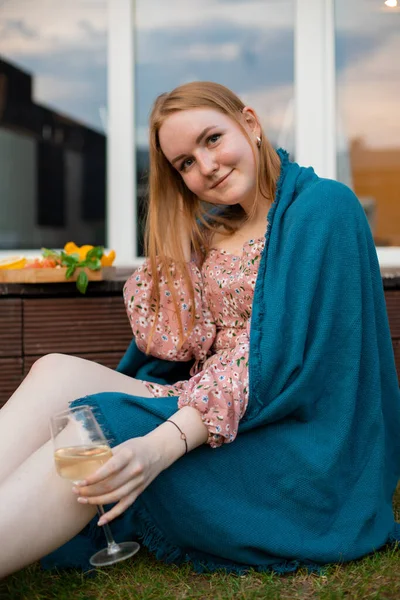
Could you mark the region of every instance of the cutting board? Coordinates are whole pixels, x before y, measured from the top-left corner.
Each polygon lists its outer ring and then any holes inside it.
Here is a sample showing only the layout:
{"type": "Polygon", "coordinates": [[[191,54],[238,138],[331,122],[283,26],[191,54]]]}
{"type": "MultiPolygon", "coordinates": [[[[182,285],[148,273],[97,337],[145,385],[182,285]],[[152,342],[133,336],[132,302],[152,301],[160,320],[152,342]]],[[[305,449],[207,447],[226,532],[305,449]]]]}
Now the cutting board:
{"type": "MultiPolygon", "coordinates": [[[[76,269],[74,275],[66,280],[67,267],[56,267],[54,268],[42,268],[8,269],[0,269],[0,283],[13,283],[26,284],[70,282],[75,282],[82,268],[76,269]]],[[[96,281],[111,280],[115,278],[116,267],[106,267],[96,271],[85,268],[83,269],[87,274],[89,281],[96,281]]]]}

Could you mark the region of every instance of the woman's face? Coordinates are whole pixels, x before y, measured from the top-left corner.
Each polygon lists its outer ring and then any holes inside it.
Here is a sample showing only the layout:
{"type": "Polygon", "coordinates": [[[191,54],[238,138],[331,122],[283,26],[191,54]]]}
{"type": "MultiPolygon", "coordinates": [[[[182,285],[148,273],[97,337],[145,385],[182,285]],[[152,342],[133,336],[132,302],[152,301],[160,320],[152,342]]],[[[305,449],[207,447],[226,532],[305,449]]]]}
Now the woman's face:
{"type": "MultiPolygon", "coordinates": [[[[256,165],[251,145],[240,126],[228,116],[214,109],[199,108],[175,112],[165,120],[159,131],[159,138],[161,149],[168,160],[179,173],[187,187],[201,200],[216,204],[230,205],[241,204],[245,210],[249,210],[253,203],[256,189],[256,165]]],[[[256,149],[256,136],[260,136],[260,129],[257,118],[253,110],[247,107],[243,111],[242,120],[256,149]]]]}

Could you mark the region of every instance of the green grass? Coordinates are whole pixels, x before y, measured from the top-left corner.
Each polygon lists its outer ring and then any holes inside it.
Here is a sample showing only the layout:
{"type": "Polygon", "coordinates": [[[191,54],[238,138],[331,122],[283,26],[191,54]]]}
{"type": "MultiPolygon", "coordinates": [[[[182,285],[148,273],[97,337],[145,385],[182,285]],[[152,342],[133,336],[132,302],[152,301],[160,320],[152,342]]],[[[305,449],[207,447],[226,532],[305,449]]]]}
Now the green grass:
{"type": "MultiPolygon", "coordinates": [[[[88,577],[77,571],[45,572],[36,564],[20,571],[0,583],[0,600],[192,600],[312,600],[375,600],[400,599],[400,547],[392,547],[345,565],[332,565],[327,567],[322,575],[308,574],[304,569],[290,575],[279,576],[274,574],[251,572],[244,576],[230,575],[220,572],[198,575],[187,565],[182,567],[168,566],[157,561],[144,548],[130,561],[98,570],[96,577],[88,577]]],[[[393,498],[397,521],[400,516],[400,487],[393,498]]]]}

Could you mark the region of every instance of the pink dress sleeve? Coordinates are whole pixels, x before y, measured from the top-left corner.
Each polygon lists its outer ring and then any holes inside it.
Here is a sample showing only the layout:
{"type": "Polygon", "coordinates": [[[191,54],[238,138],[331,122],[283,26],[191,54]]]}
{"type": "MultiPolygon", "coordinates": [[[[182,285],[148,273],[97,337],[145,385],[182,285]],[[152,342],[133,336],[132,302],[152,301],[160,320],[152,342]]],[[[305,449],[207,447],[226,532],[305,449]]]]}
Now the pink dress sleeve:
{"type": "MultiPolygon", "coordinates": [[[[166,278],[158,274],[160,287],[160,309],[155,315],[155,303],[151,302],[150,295],[153,277],[150,268],[150,264],[147,259],[133,274],[124,285],[124,300],[128,316],[137,346],[142,352],[146,351],[149,335],[154,322],[157,322],[149,353],[154,357],[175,361],[188,361],[192,358],[196,358],[196,365],[207,357],[216,335],[216,328],[214,320],[202,297],[202,275],[194,260],[188,263],[190,276],[194,286],[195,314],[195,325],[189,337],[181,348],[177,349],[179,338],[178,320],[166,278]]],[[[184,332],[188,331],[192,309],[188,289],[182,276],[176,277],[174,264],[171,264],[171,273],[175,288],[178,292],[178,303],[184,332]]]]}
{"type": "Polygon", "coordinates": [[[249,337],[244,333],[238,340],[235,348],[214,356],[207,360],[204,370],[191,378],[179,398],[178,407],[181,408],[186,405],[196,408],[201,414],[203,422],[207,427],[209,432],[207,443],[214,448],[233,441],[236,437],[240,420],[244,415],[248,404],[249,386],[248,364],[249,354],[249,337]]]}

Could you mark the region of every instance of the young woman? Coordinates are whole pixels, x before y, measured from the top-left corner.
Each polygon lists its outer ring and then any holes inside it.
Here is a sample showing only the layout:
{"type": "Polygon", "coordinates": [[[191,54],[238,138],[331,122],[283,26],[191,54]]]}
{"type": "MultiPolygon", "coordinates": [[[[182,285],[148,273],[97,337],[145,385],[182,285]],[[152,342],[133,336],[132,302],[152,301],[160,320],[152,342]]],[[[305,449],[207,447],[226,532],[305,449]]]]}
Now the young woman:
{"type": "Polygon", "coordinates": [[[112,522],[117,541],[137,537],[161,559],[178,563],[190,560],[198,570],[222,567],[239,572],[249,568],[288,571],[297,567],[358,558],[399,537],[390,502],[400,473],[400,399],[378,262],[373,241],[362,208],[350,190],[337,182],[320,179],[312,170],[290,162],[286,152],[274,150],[262,130],[256,113],[222,85],[206,82],[186,84],[156,99],[150,121],[150,189],[147,230],[147,261],[128,280],[123,294],[135,338],[117,372],[75,357],[52,355],[40,359],[0,413],[0,466],[0,577],[49,554],[43,564],[86,567],[91,552],[104,542],[95,514],[95,504],[113,504],[99,523],[112,522]],[[113,445],[113,458],[72,492],[70,484],[56,475],[48,425],[49,417],[71,405],[91,404],[113,445]]]}

